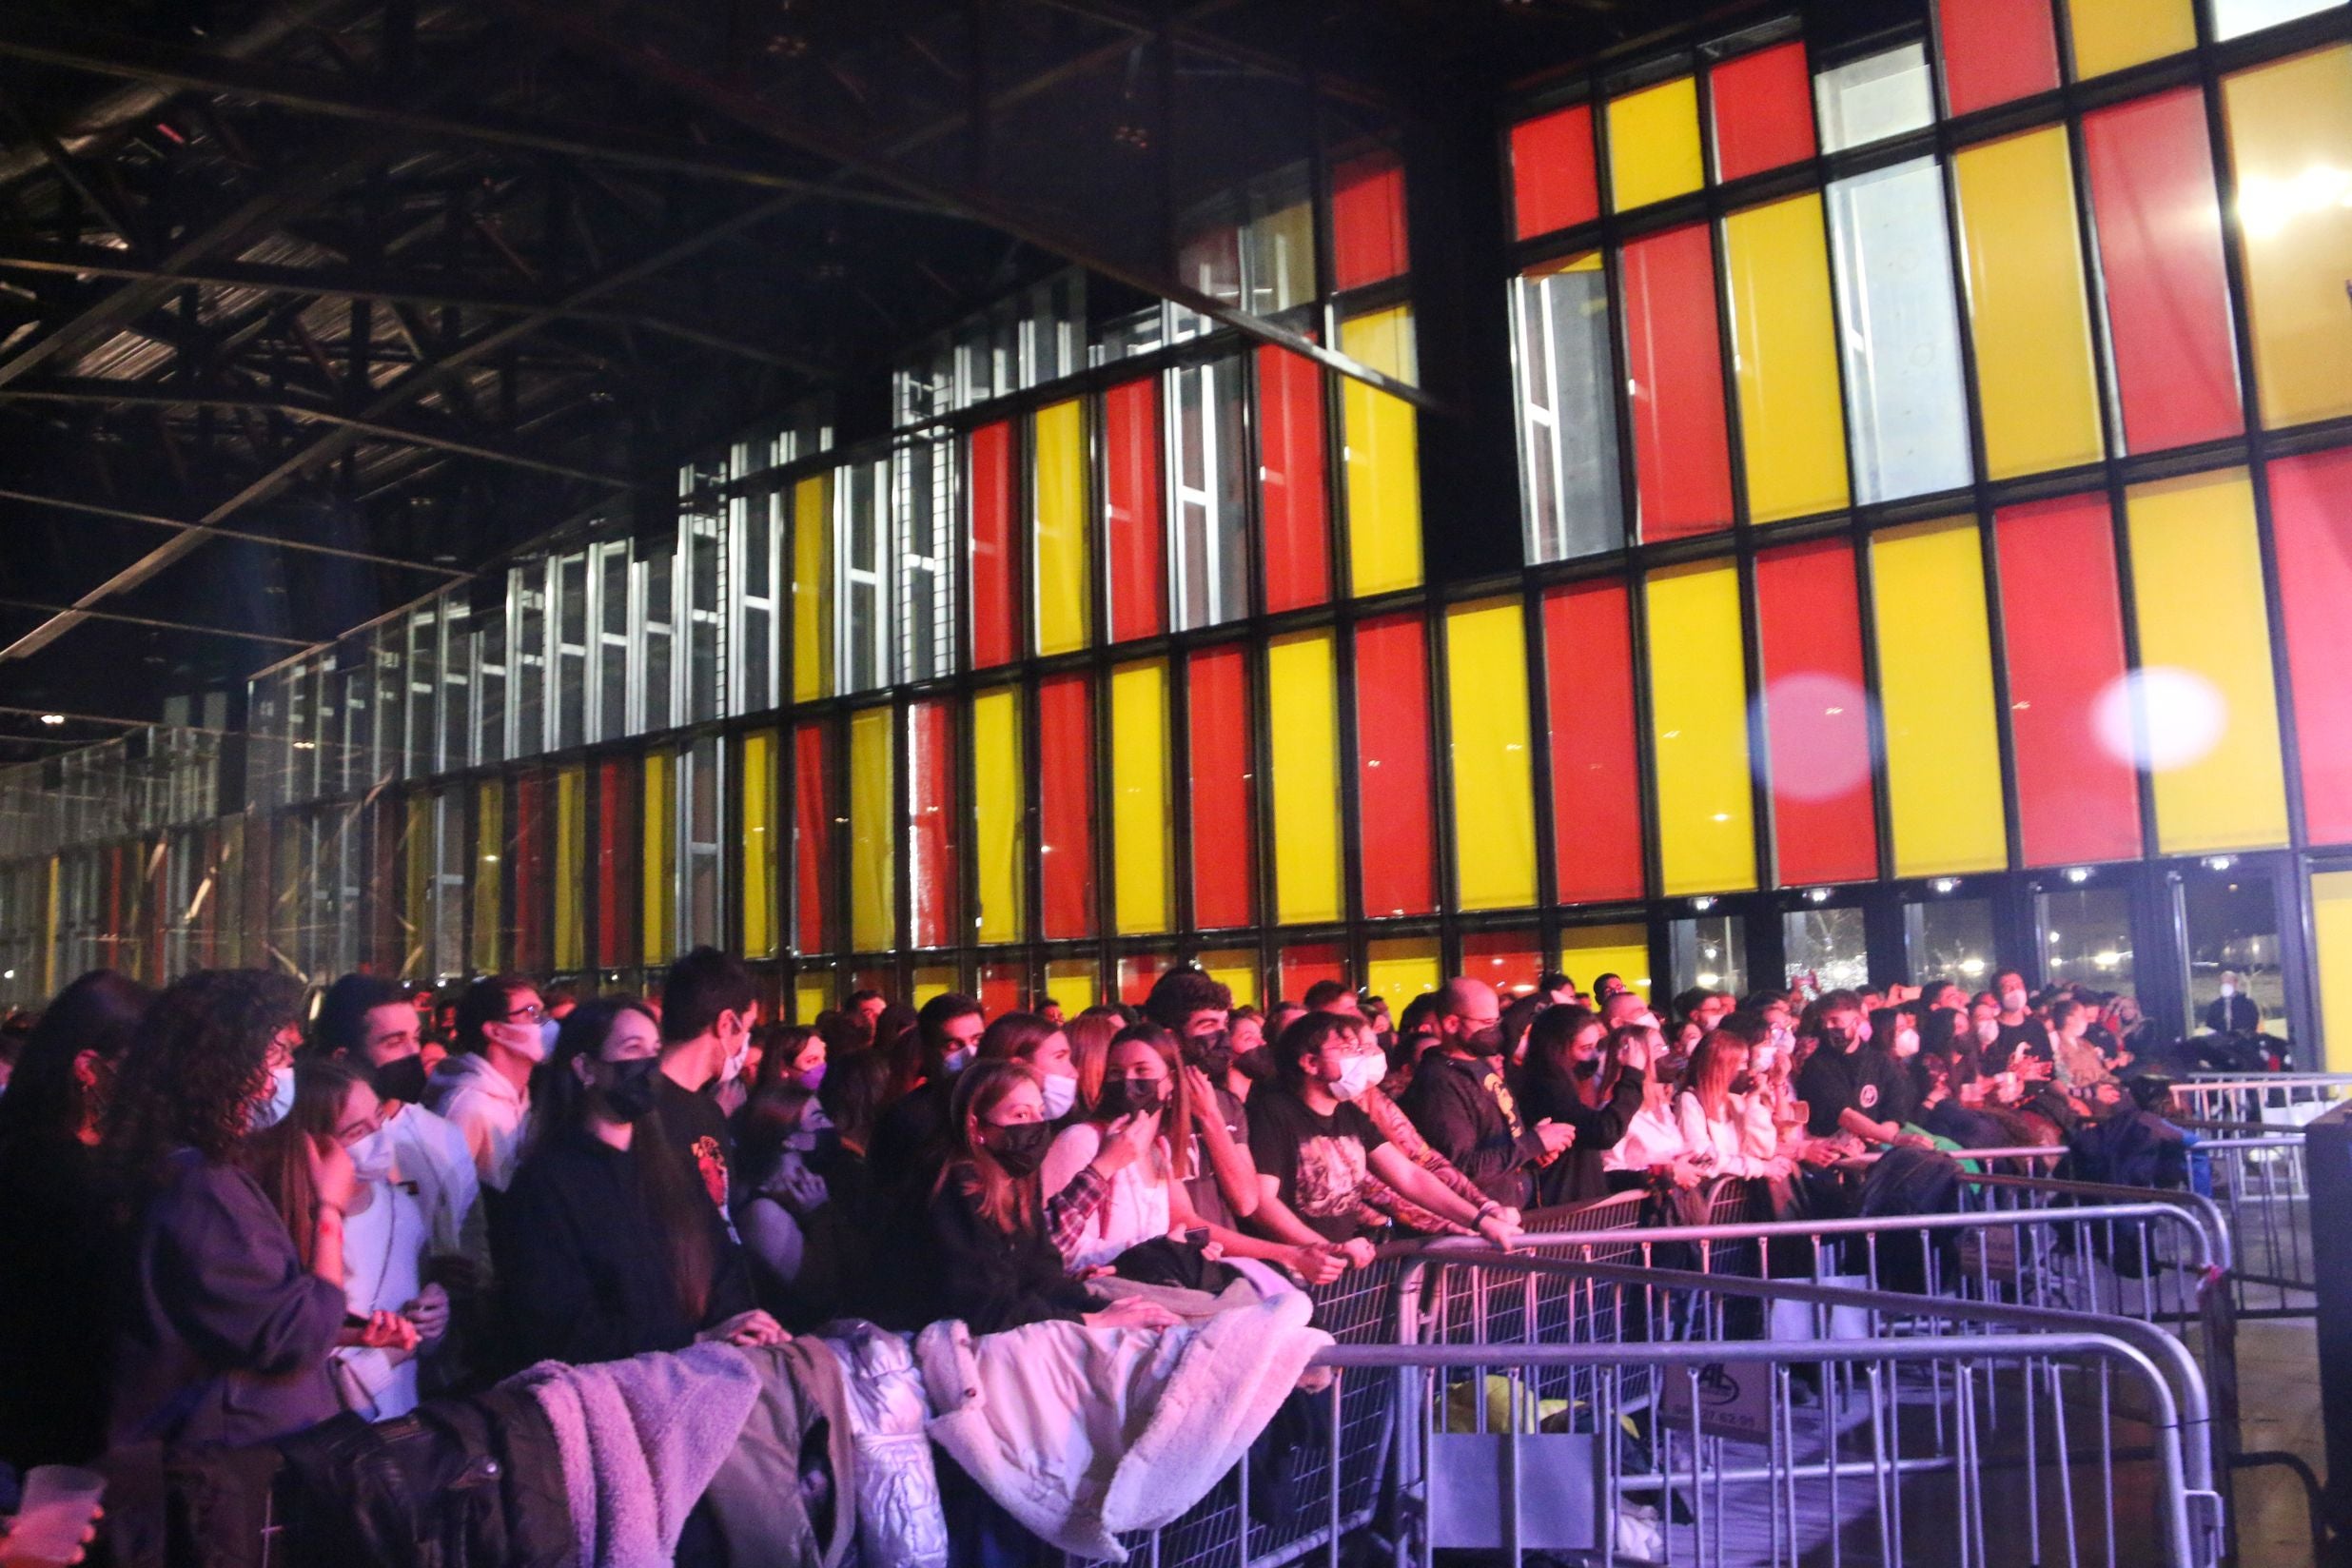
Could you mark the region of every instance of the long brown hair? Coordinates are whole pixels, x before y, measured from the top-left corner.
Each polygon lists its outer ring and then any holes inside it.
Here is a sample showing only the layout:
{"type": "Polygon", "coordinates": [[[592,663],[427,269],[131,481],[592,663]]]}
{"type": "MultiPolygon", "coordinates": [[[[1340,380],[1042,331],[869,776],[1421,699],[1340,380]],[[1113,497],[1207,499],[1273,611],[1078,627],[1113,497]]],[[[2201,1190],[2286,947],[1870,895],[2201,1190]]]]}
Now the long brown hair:
{"type": "Polygon", "coordinates": [[[1684,1074],[1684,1088],[1694,1096],[1708,1121],[1721,1121],[1729,1115],[1731,1086],[1740,1071],[1745,1068],[1750,1052],[1747,1041],[1737,1034],[1718,1028],[1705,1034],[1694,1050],[1684,1074]]]}
{"type": "Polygon", "coordinates": [[[315,1191],[310,1171],[310,1147],[313,1138],[334,1139],[353,1090],[364,1081],[359,1069],[344,1060],[304,1057],[296,1062],[293,1105],[284,1118],[244,1141],[239,1149],[239,1160],[270,1199],[306,1269],[313,1262],[315,1191]]]}
{"type": "Polygon", "coordinates": [[[1043,1088],[1037,1073],[1024,1062],[1016,1060],[975,1061],[958,1075],[950,1104],[951,1158],[941,1174],[941,1183],[954,1179],[984,1218],[1005,1235],[1015,1235],[1036,1224],[1041,1206],[1040,1181],[1035,1173],[1017,1178],[1006,1170],[988,1147],[970,1134],[971,1124],[984,1118],[1024,1082],[1043,1088]]]}
{"type": "Polygon", "coordinates": [[[1123,1028],[1118,1016],[1105,1009],[1090,1009],[1066,1024],[1063,1030],[1068,1042],[1077,1077],[1076,1107],[1081,1114],[1090,1114],[1099,1100],[1107,1068],[1108,1049],[1123,1028]]]}
{"type": "Polygon", "coordinates": [[[1175,1180],[1187,1180],[1193,1173],[1191,1155],[1192,1106],[1180,1048],[1173,1033],[1155,1023],[1141,1023],[1120,1031],[1105,1053],[1104,1066],[1107,1078],[1109,1052],[1128,1043],[1147,1046],[1160,1057],[1167,1071],[1167,1088],[1162,1110],[1161,1134],[1170,1150],[1170,1171],[1175,1180]]]}

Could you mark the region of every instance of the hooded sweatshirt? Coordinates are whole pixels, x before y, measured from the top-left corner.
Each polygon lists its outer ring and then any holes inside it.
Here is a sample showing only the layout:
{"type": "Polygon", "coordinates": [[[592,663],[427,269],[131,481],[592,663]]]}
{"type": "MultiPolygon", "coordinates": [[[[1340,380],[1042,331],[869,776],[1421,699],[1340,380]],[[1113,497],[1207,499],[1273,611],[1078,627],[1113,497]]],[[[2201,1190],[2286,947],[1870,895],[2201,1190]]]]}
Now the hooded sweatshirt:
{"type": "Polygon", "coordinates": [[[429,1080],[426,1092],[429,1109],[458,1128],[472,1158],[481,1186],[503,1192],[512,1181],[528,1126],[529,1106],[527,1089],[513,1085],[483,1054],[468,1053],[446,1057],[429,1080]]]}

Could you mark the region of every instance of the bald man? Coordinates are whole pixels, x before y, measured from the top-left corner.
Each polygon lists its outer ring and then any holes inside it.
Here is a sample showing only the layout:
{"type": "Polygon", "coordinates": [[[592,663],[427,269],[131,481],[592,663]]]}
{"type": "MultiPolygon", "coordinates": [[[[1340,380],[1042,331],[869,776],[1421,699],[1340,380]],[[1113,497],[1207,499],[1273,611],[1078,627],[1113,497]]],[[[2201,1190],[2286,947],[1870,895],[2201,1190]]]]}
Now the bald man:
{"type": "Polygon", "coordinates": [[[1549,1120],[1525,1127],[1504,1076],[1504,1044],[1499,1026],[1499,1001],[1492,987],[1473,978],[1449,980],[1437,994],[1434,1018],[1438,1042],[1422,1058],[1400,1104],[1423,1137],[1494,1201],[1517,1209],[1533,1205],[1536,1170],[1574,1143],[1574,1129],[1549,1120]]]}

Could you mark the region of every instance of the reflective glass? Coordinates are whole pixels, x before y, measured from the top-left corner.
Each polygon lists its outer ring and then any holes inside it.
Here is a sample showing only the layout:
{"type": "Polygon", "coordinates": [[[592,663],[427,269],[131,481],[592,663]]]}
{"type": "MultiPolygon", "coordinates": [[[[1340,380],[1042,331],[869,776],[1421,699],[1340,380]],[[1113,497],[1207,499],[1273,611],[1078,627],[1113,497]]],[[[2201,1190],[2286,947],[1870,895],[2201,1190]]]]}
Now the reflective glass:
{"type": "Polygon", "coordinates": [[[1913,984],[1935,979],[1952,980],[1971,991],[1983,988],[1996,962],[1991,904],[1988,898],[1940,897],[1903,906],[1908,976],[1913,984]]]}
{"type": "Polygon", "coordinates": [[[1521,463],[1526,491],[1525,557],[1530,564],[1606,552],[1623,544],[1623,503],[1617,433],[1617,381],[1611,358],[1607,278],[1598,253],[1587,253],[1521,275],[1516,285],[1521,463]]]}
{"type": "Polygon", "coordinates": [[[1782,913],[1784,986],[1810,998],[1839,989],[1867,990],[1871,979],[1865,911],[1858,906],[1808,906],[1782,913]]]}
{"type": "Polygon", "coordinates": [[[1924,127],[1934,122],[1933,95],[1923,46],[1909,44],[1821,70],[1813,79],[1823,152],[1835,152],[1924,127]]]}
{"type": "Polygon", "coordinates": [[[2085,886],[2054,889],[2035,894],[2035,914],[2043,979],[2046,984],[2081,984],[2099,990],[2128,991],[2134,989],[2134,939],[2130,895],[2122,888],[2085,886]]]}
{"type": "MultiPolygon", "coordinates": [[[[1736,916],[1715,914],[1673,920],[1669,926],[1670,984],[1676,991],[1695,987],[1726,991],[1735,996],[1745,994],[1749,985],[1746,964],[1744,921],[1736,916]]],[[[1600,970],[1582,974],[1572,968],[1569,971],[1589,993],[1600,970]]],[[[1640,989],[1629,970],[1618,968],[1621,978],[1640,989]]],[[[1662,995],[1662,990],[1654,989],[1653,995],[1662,995]]]]}

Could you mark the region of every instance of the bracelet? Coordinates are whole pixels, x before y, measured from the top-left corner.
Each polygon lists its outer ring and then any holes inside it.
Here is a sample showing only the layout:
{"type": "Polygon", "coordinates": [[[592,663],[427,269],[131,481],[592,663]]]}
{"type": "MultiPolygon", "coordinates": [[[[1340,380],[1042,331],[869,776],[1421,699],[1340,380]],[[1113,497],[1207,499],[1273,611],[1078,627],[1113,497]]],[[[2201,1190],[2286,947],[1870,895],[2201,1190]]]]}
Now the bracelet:
{"type": "Polygon", "coordinates": [[[1500,1214],[1503,1205],[1498,1201],[1489,1199],[1477,1210],[1474,1219],[1482,1220],[1492,1215],[1500,1214]]]}

